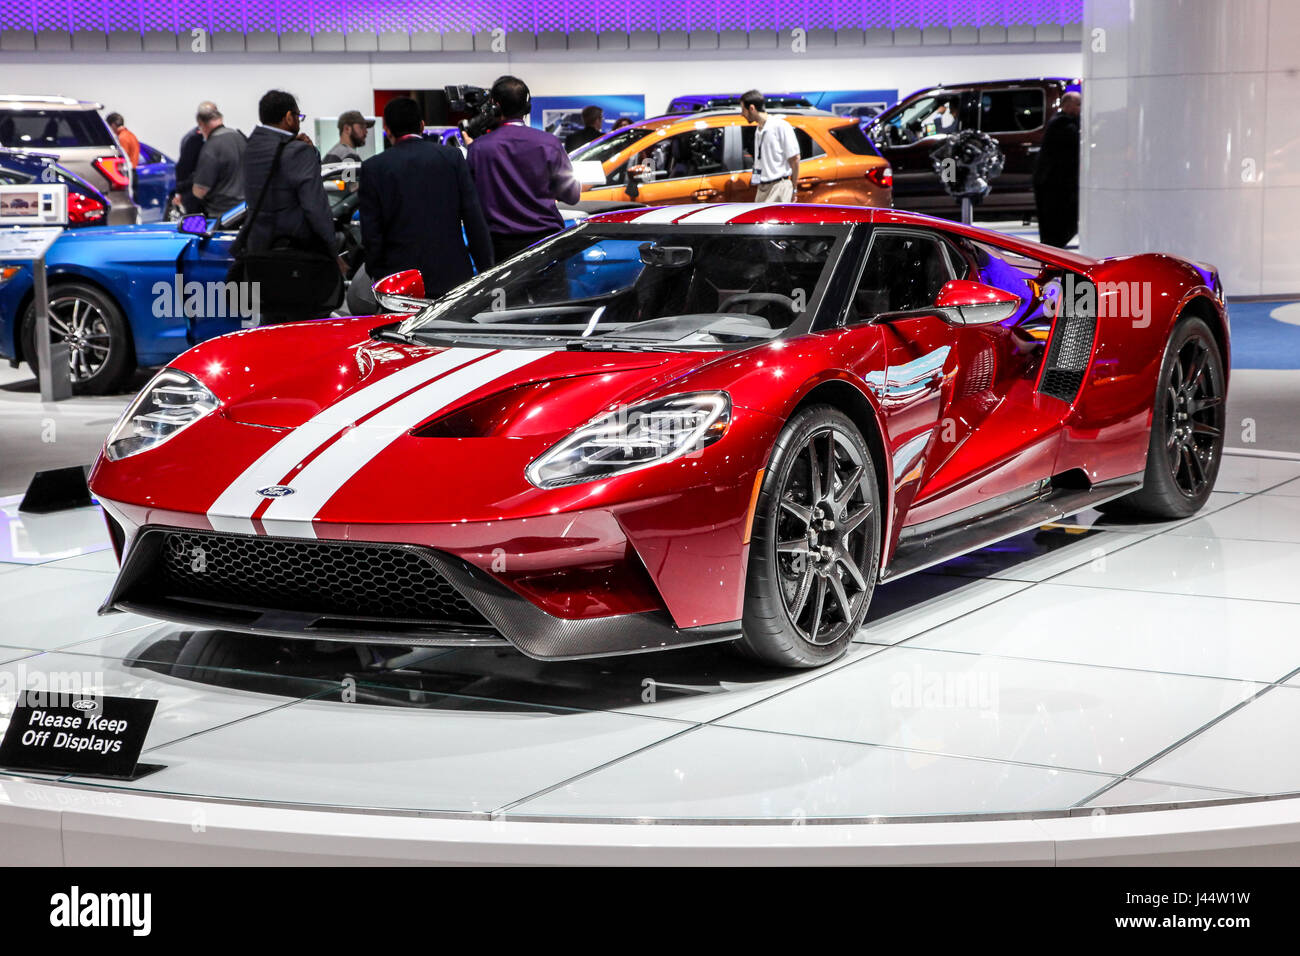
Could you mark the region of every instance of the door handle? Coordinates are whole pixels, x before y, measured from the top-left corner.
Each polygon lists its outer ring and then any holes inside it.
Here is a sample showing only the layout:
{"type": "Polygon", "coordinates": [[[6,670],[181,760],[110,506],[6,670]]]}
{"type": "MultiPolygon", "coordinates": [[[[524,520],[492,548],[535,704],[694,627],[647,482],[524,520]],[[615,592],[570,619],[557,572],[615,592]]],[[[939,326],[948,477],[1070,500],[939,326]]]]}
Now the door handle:
{"type": "Polygon", "coordinates": [[[818,177],[812,176],[807,177],[803,177],[798,180],[798,189],[810,189],[821,183],[822,180],[818,177]]]}
{"type": "Polygon", "coordinates": [[[694,196],[695,201],[700,202],[711,202],[717,199],[721,195],[718,190],[711,188],[695,189],[694,196]]]}

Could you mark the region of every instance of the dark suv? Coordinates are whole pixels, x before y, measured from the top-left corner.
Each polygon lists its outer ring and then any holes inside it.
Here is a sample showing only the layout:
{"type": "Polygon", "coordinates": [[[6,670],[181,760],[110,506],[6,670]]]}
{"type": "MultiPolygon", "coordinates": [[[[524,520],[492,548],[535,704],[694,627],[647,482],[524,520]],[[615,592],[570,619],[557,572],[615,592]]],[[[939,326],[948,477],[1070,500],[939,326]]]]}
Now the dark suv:
{"type": "Polygon", "coordinates": [[[1006,161],[1001,176],[993,181],[991,193],[976,208],[976,214],[985,217],[1029,216],[1034,210],[1032,176],[1046,123],[1059,111],[1060,98],[1068,90],[1079,90],[1079,80],[1057,77],[944,85],[915,92],[876,118],[867,128],[869,136],[893,168],[894,207],[953,218],[960,216],[960,203],[948,196],[929,157],[945,135],[972,128],[989,134],[998,141],[1006,161]]]}

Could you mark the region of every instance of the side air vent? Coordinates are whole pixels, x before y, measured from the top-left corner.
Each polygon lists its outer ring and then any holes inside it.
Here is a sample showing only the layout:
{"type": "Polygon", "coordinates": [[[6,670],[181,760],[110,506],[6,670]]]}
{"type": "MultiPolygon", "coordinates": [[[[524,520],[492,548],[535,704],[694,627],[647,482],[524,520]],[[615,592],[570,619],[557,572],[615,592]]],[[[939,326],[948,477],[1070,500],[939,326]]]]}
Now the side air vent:
{"type": "Polygon", "coordinates": [[[1083,314],[1073,310],[1056,318],[1048,345],[1045,365],[1038,391],[1068,402],[1073,402],[1084,380],[1092,350],[1096,329],[1095,315],[1083,314]]]}
{"type": "Polygon", "coordinates": [[[993,381],[995,368],[995,356],[991,347],[985,346],[973,358],[967,367],[965,376],[962,382],[958,399],[965,398],[983,391],[991,387],[993,381]]]}

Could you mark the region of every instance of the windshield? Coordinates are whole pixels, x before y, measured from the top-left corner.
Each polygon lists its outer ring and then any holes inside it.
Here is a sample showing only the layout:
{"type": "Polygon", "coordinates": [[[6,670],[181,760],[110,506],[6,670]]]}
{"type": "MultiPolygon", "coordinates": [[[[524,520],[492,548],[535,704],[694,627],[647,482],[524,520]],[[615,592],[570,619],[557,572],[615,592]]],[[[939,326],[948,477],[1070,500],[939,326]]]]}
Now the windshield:
{"type": "Polygon", "coordinates": [[[563,233],[463,285],[405,323],[400,332],[419,338],[490,345],[499,348],[524,347],[707,349],[743,348],[779,337],[790,329],[806,330],[840,250],[846,227],[793,226],[661,227],[591,223],[563,233]]]}
{"type": "Polygon", "coordinates": [[[103,119],[94,110],[34,109],[0,109],[0,145],[7,147],[52,148],[73,148],[110,146],[115,142],[103,119]]]}
{"type": "Polygon", "coordinates": [[[887,112],[871,127],[872,135],[878,145],[891,146],[906,145],[932,135],[944,132],[946,127],[955,122],[960,99],[957,94],[944,93],[924,96],[887,112]]]}
{"type": "Polygon", "coordinates": [[[653,131],[643,127],[629,127],[629,128],[607,134],[580,148],[570,155],[572,160],[607,162],[618,155],[635,142],[651,134],[653,131]]]}

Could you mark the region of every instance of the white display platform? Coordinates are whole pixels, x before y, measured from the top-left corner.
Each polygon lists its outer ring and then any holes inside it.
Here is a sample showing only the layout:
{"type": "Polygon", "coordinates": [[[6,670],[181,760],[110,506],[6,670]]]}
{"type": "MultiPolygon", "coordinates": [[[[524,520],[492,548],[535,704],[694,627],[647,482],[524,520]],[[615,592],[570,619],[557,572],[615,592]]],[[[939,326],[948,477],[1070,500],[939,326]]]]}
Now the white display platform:
{"type": "Polygon", "coordinates": [[[124,615],[94,616],[114,572],[97,509],[19,517],[14,500],[0,505],[0,704],[6,715],[18,690],[72,680],[84,688],[160,701],[142,760],[167,768],[130,783],[0,775],[0,862],[95,863],[344,862],[696,863],[1300,863],[1300,641],[1300,461],[1257,454],[1226,457],[1217,491],[1201,516],[1168,525],[1116,525],[1090,512],[879,589],[868,622],[848,656],[826,669],[795,674],[761,670],[714,648],[597,661],[539,664],[511,652],[424,650],[398,655],[191,631],[124,615]]]}

